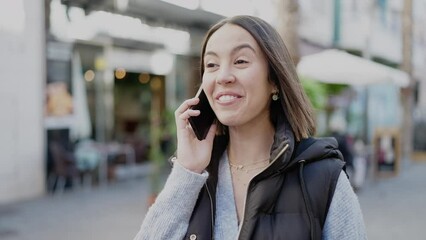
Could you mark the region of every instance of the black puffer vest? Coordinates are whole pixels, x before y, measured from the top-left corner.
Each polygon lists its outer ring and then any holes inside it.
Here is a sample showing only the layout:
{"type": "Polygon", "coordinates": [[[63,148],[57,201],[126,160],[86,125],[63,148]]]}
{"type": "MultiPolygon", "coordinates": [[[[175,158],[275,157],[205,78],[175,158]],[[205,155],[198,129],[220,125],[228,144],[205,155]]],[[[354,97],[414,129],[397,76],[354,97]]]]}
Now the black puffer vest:
{"type": "MultiPolygon", "coordinates": [[[[272,239],[300,240],[307,239],[321,239],[322,230],[333,195],[338,178],[344,166],[340,153],[337,149],[337,143],[334,138],[327,138],[317,139],[311,138],[295,143],[292,132],[282,124],[276,131],[274,142],[271,152],[271,165],[262,172],[253,178],[249,184],[246,200],[243,222],[238,239],[244,240],[251,239],[267,240],[272,239]]],[[[216,205],[216,191],[218,172],[218,162],[228,143],[227,136],[222,136],[215,139],[211,162],[207,169],[210,175],[205,186],[200,193],[190,221],[185,239],[198,240],[213,239],[214,220],[216,205]]]]}

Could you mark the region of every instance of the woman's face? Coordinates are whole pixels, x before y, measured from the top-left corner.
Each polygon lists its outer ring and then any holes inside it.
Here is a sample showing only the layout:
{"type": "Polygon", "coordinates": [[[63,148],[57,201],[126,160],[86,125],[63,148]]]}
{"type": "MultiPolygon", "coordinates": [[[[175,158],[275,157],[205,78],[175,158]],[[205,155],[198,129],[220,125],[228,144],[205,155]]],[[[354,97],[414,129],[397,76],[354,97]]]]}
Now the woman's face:
{"type": "Polygon", "coordinates": [[[216,31],[210,38],[207,43],[204,55],[204,72],[202,82],[203,88],[214,111],[220,122],[225,125],[230,127],[241,126],[259,123],[259,121],[269,121],[269,106],[272,92],[274,91],[274,87],[268,80],[268,63],[263,53],[255,40],[248,31],[236,25],[226,24],[216,31]]]}

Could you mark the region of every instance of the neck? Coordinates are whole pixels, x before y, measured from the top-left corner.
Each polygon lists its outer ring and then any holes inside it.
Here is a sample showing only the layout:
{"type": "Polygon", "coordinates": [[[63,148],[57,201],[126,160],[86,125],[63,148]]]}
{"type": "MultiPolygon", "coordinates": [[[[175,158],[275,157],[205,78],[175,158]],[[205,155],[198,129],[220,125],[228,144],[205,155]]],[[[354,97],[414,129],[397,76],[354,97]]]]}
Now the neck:
{"type": "Polygon", "coordinates": [[[270,154],[271,147],[273,143],[275,130],[272,124],[269,120],[270,119],[266,119],[253,125],[240,126],[236,127],[229,127],[229,135],[228,156],[231,162],[235,164],[252,164],[263,160],[269,158],[270,154]]]}

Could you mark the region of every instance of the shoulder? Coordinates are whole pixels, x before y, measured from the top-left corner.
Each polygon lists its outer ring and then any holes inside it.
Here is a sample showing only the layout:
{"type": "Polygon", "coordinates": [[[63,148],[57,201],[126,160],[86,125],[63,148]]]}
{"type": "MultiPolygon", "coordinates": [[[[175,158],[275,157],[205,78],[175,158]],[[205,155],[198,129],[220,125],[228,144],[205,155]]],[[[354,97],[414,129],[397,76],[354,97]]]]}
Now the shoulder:
{"type": "Polygon", "coordinates": [[[305,175],[307,178],[311,178],[315,181],[322,180],[320,179],[326,180],[331,183],[336,184],[339,178],[340,173],[344,170],[345,163],[340,159],[338,158],[325,158],[327,159],[323,159],[316,161],[311,162],[304,167],[304,171],[305,175]]]}
{"type": "Polygon", "coordinates": [[[336,186],[335,193],[328,211],[323,231],[323,235],[324,239],[367,239],[365,227],[359,201],[351,186],[345,173],[341,172],[336,186]]]}
{"type": "MultiPolygon", "coordinates": [[[[316,216],[318,216],[322,226],[324,223],[327,215],[339,181],[340,175],[343,171],[344,164],[340,159],[336,158],[327,158],[317,161],[311,162],[304,167],[303,172],[303,177],[306,183],[306,187],[316,216]]],[[[342,176],[346,177],[345,174],[342,176]]]]}
{"type": "MultiPolygon", "coordinates": [[[[356,208],[359,207],[358,199],[356,194],[355,193],[345,172],[342,171],[339,176],[336,186],[335,191],[335,193],[332,200],[332,205],[334,209],[338,211],[348,207],[352,208],[356,208]]],[[[343,210],[346,211],[348,210],[343,210]]]]}

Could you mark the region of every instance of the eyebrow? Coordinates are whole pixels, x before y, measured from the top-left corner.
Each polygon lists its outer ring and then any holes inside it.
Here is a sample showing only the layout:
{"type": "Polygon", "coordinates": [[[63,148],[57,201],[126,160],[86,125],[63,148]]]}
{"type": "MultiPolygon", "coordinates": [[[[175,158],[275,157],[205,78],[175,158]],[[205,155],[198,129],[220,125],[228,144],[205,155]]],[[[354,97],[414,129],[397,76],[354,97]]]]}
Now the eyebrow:
{"type": "MultiPolygon", "coordinates": [[[[234,54],[242,49],[247,48],[251,50],[255,53],[256,53],[256,51],[251,45],[247,43],[243,43],[243,44],[237,46],[232,49],[231,54],[234,54]]],[[[208,51],[204,53],[204,57],[209,55],[218,56],[218,54],[212,51],[208,51]]]]}

